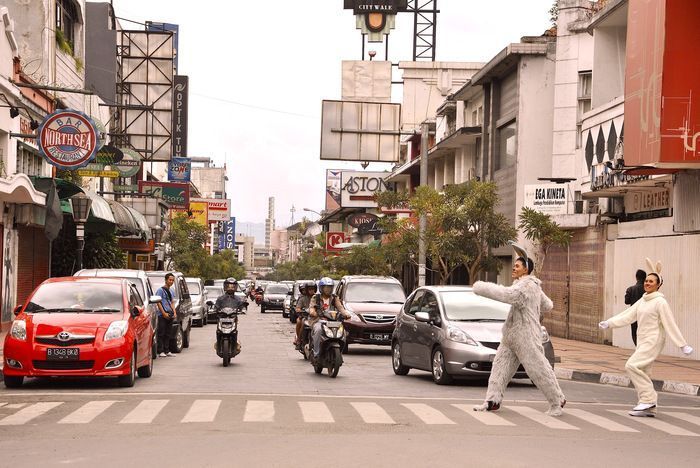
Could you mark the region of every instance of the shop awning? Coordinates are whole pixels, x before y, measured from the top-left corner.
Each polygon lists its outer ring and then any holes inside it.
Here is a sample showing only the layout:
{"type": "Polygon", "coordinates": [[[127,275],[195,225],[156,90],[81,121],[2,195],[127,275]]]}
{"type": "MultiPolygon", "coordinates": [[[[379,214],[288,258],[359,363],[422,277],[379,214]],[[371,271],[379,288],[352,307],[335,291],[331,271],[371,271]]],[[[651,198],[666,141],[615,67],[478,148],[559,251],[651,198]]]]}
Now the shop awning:
{"type": "Polygon", "coordinates": [[[0,202],[5,203],[30,204],[45,206],[46,199],[46,195],[35,188],[29,177],[24,174],[16,174],[6,178],[0,178],[0,202]]]}
{"type": "Polygon", "coordinates": [[[139,228],[140,232],[139,234],[146,240],[150,240],[151,236],[150,228],[146,219],[143,214],[132,208],[128,206],[124,206],[125,209],[127,209],[134,219],[139,228]]]}
{"type": "Polygon", "coordinates": [[[123,205],[113,200],[106,200],[110,208],[115,219],[118,233],[129,235],[135,235],[140,234],[141,230],[136,221],[127,208],[123,205]]]}
{"type": "MultiPolygon", "coordinates": [[[[56,185],[56,189],[58,193],[60,199],[65,199],[69,198],[77,193],[84,192],[82,188],[72,182],[64,179],[58,178],[54,178],[56,185]]],[[[51,180],[51,177],[35,176],[30,176],[31,181],[38,190],[41,190],[41,183],[38,184],[36,183],[45,180],[51,180]]]]}
{"type": "Polygon", "coordinates": [[[95,193],[90,191],[85,191],[85,193],[92,201],[88,223],[93,222],[109,223],[115,225],[116,221],[109,204],[106,199],[95,193]]]}

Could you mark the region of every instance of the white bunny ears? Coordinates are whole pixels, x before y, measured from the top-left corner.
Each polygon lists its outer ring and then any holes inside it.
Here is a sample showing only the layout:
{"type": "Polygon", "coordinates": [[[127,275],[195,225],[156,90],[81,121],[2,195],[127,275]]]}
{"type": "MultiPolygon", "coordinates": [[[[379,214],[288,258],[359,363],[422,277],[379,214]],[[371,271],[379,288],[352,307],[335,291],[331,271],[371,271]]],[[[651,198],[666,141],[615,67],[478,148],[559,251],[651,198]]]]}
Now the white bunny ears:
{"type": "Polygon", "coordinates": [[[509,243],[519,257],[523,257],[525,260],[526,267],[527,267],[529,257],[527,253],[524,248],[523,248],[513,241],[509,241],[509,243]]]}
{"type": "Polygon", "coordinates": [[[657,261],[655,265],[651,259],[647,257],[646,260],[647,267],[649,268],[649,273],[653,273],[657,275],[659,278],[659,285],[663,284],[663,279],[661,276],[662,265],[660,261],[657,261]]]}

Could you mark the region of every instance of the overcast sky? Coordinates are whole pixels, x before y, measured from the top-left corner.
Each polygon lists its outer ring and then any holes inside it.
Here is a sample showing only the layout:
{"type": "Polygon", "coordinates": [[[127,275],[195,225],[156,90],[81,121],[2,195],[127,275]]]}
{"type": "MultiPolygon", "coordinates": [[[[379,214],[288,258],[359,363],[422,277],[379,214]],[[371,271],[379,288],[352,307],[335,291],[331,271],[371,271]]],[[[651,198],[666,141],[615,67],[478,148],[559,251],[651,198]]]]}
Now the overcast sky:
{"type": "MultiPolygon", "coordinates": [[[[267,217],[267,197],[276,196],[276,225],[285,227],[290,221],[292,204],[297,208],[296,221],[305,214],[314,219],[316,215],[301,212],[302,208],[324,209],[325,168],[360,168],[349,164],[319,161],[320,112],[322,99],[339,99],[341,60],[360,60],[361,41],[352,12],[343,10],[343,0],[257,0],[253,1],[113,0],[116,16],[142,22],[148,20],[180,24],[179,53],[179,73],[190,76],[189,140],[188,156],[210,156],[219,166],[226,162],[229,178],[227,190],[232,202],[232,215],[243,221],[261,222],[267,217]]],[[[526,35],[541,35],[550,25],[548,11],[554,0],[439,0],[437,60],[450,61],[486,62],[507,45],[526,35]]],[[[413,16],[409,12],[398,15],[396,28],[390,35],[390,61],[411,60],[412,54],[413,16]]],[[[367,170],[388,170],[388,165],[372,164],[367,170]]],[[[384,56],[383,44],[368,46],[377,49],[379,58],[384,56]]],[[[142,28],[122,21],[123,27],[142,28]]]]}

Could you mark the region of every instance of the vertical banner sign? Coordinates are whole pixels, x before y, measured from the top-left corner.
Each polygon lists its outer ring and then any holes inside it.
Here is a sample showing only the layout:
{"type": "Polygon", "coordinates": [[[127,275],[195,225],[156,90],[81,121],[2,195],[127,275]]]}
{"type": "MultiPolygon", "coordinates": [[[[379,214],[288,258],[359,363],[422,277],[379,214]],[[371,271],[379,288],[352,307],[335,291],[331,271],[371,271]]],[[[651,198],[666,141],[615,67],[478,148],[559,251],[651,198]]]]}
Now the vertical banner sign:
{"type": "Polygon", "coordinates": [[[191,159],[189,158],[173,157],[168,164],[168,181],[185,183],[190,182],[191,176],[191,159]]]}
{"type": "Polygon", "coordinates": [[[325,208],[327,212],[331,212],[340,208],[341,198],[341,177],[342,171],[338,170],[330,170],[329,168],[326,172],[326,201],[325,208]]]}
{"type": "Polygon", "coordinates": [[[236,218],[232,216],[229,221],[222,222],[223,227],[219,236],[219,251],[226,250],[231,250],[235,249],[235,232],[236,218]]]}
{"type": "Polygon", "coordinates": [[[173,99],[172,121],[172,133],[173,157],[187,157],[188,111],[188,76],[180,75],[174,75],[173,99]]]}

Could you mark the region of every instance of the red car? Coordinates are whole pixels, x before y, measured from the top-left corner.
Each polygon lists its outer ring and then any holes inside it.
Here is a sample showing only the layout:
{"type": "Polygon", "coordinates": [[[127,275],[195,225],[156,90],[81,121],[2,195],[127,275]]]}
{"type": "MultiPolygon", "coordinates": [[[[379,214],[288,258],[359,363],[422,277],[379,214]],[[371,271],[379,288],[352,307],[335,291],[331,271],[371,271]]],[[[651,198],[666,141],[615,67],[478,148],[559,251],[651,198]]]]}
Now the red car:
{"type": "MultiPolygon", "coordinates": [[[[84,277],[50,278],[37,287],[24,306],[20,305],[15,310],[16,317],[4,341],[4,382],[6,387],[13,388],[21,386],[25,377],[82,376],[94,376],[117,377],[119,385],[125,387],[133,387],[136,374],[140,377],[151,377],[153,363],[152,348],[153,331],[150,318],[139,293],[133,284],[124,279],[84,277]]],[[[161,301],[158,296],[149,297],[149,302],[153,303],[161,301]]]]}

